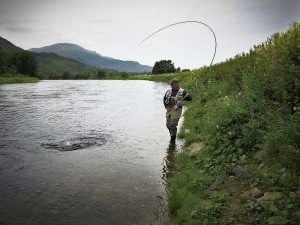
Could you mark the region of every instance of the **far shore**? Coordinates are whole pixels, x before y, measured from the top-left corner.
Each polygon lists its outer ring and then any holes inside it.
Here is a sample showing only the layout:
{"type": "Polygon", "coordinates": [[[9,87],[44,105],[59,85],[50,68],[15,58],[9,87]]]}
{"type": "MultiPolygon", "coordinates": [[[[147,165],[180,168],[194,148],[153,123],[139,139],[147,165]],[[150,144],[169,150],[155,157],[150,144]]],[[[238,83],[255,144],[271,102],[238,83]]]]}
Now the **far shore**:
{"type": "Polygon", "coordinates": [[[39,82],[39,79],[37,78],[32,77],[18,76],[15,76],[11,77],[0,77],[0,85],[3,84],[8,84],[25,83],[35,83],[39,82]]]}

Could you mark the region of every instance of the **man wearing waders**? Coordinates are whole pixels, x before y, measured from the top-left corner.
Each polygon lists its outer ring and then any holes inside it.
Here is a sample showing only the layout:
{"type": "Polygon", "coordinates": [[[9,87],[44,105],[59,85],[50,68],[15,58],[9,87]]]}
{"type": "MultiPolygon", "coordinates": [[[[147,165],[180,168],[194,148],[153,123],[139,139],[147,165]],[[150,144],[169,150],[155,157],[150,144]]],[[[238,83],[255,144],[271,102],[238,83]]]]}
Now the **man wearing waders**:
{"type": "Polygon", "coordinates": [[[182,108],[185,104],[185,101],[190,101],[192,100],[192,96],[183,89],[179,87],[179,81],[176,79],[172,79],[170,83],[171,87],[171,89],[167,90],[163,100],[164,101],[164,105],[167,111],[166,114],[166,125],[169,130],[171,138],[171,142],[175,142],[177,131],[177,126],[182,113],[182,108]]]}

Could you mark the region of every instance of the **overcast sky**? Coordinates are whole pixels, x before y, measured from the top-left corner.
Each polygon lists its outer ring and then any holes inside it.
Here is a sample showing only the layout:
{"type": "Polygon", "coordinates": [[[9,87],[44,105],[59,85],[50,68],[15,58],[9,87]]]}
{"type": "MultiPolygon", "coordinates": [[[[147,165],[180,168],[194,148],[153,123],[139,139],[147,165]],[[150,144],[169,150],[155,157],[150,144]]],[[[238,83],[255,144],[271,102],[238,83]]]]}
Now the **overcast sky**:
{"type": "Polygon", "coordinates": [[[215,43],[213,34],[209,28],[199,23],[185,23],[170,27],[156,34],[140,45],[137,45],[152,33],[166,26],[183,21],[197,21],[207,24],[215,33],[217,40],[217,50],[214,63],[220,62],[243,52],[249,52],[250,48],[263,42],[275,32],[285,32],[293,21],[300,21],[300,0],[154,0],[0,0],[0,36],[8,40],[14,44],[24,49],[47,46],[57,43],[69,43],[76,44],[90,51],[95,51],[101,55],[123,60],[133,60],[145,65],[153,66],[156,61],[167,59],[172,60],[176,67],[183,69],[195,69],[210,64],[214,53],[215,43]]]}

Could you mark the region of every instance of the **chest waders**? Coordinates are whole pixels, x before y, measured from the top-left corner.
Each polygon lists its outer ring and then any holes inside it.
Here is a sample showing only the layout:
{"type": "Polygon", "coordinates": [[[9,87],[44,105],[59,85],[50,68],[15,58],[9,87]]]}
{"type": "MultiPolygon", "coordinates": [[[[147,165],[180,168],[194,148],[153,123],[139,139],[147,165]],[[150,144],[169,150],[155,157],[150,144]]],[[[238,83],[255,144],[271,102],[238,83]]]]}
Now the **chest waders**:
{"type": "Polygon", "coordinates": [[[176,96],[171,96],[172,90],[168,90],[166,94],[167,99],[166,100],[167,106],[169,107],[173,107],[173,108],[170,112],[166,112],[166,125],[169,130],[171,138],[171,141],[174,142],[176,138],[177,130],[178,123],[182,113],[182,106],[184,105],[184,101],[182,101],[183,97],[183,92],[184,90],[180,88],[176,96]],[[174,107],[177,103],[178,107],[174,107]]]}

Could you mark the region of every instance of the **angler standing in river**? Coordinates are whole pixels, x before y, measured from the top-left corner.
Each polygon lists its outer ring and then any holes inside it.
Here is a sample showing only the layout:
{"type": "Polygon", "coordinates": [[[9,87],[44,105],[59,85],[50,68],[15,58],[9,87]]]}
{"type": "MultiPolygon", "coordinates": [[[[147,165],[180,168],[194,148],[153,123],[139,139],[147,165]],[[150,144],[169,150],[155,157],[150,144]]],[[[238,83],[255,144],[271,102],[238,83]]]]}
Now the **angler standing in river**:
{"type": "Polygon", "coordinates": [[[163,99],[164,105],[167,111],[166,114],[166,125],[169,130],[171,138],[171,142],[175,142],[176,138],[177,130],[177,126],[182,113],[182,108],[185,104],[186,101],[190,101],[192,100],[192,96],[185,90],[181,88],[180,89],[179,82],[177,79],[172,79],[170,83],[171,87],[171,89],[167,90],[167,91],[163,99]]]}

